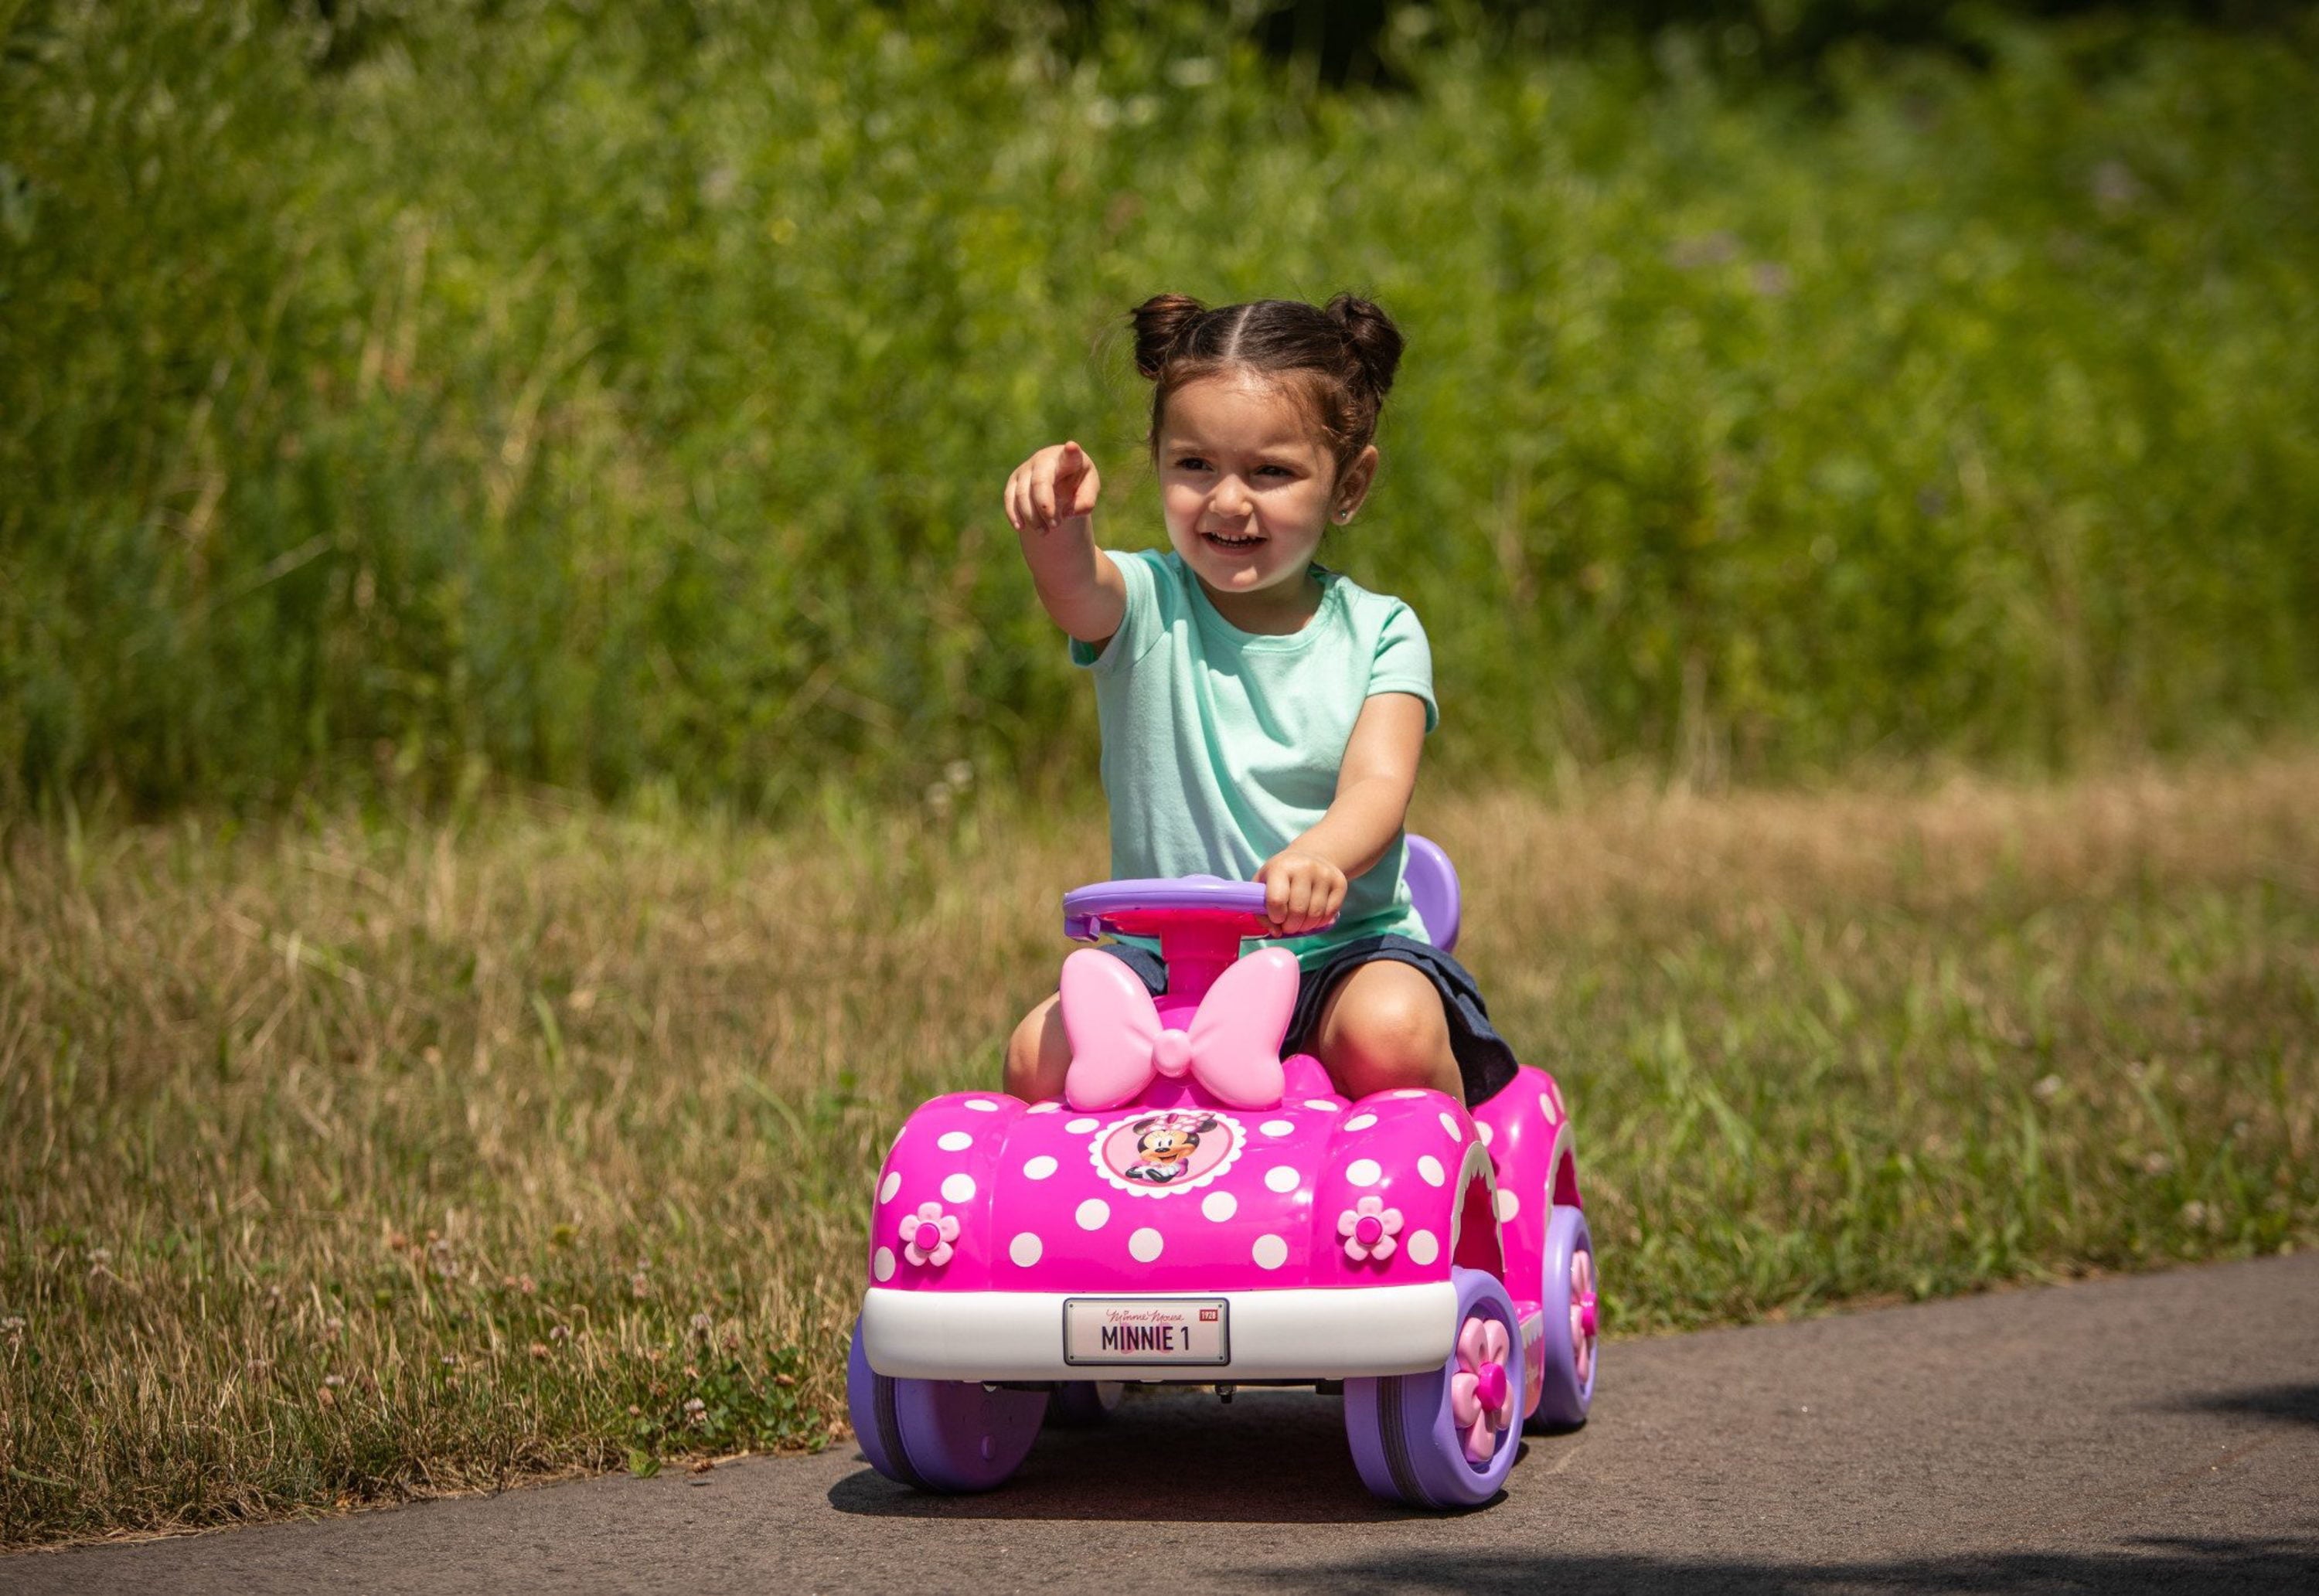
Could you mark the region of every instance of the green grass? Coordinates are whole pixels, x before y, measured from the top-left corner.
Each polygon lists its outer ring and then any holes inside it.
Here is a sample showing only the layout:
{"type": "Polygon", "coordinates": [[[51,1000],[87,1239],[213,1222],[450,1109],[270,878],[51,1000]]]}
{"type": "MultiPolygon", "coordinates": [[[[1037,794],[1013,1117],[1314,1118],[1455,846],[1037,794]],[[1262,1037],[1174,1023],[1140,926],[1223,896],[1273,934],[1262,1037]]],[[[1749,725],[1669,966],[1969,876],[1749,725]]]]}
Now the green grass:
{"type": "Polygon", "coordinates": [[[2155,24],[1991,32],[1987,72],[1928,59],[1733,87],[1689,67],[1400,39],[1409,93],[1319,94],[1235,45],[1207,6],[1151,7],[1071,58],[1025,12],[927,5],[428,6],[388,11],[344,51],[267,3],[37,0],[0,13],[0,803],[118,790],[149,813],[185,800],[261,807],[303,789],[441,798],[497,774],[610,795],[653,785],[777,815],[833,781],[913,797],[960,757],[995,780],[1091,768],[1091,714],[1012,550],[997,491],[1031,446],[1076,434],[1111,473],[1105,537],[1132,547],[1157,536],[1120,319],[1145,294],[1377,293],[1411,335],[1375,504],[1330,555],[1429,621],[1460,771],[1510,776],[1635,755],[1697,778],[1781,775],[1926,751],[2036,770],[2124,750],[2224,748],[2313,721],[2319,656],[2319,44],[2307,23],[2233,36],[2155,24]]]}
{"type": "MultiPolygon", "coordinates": [[[[329,810],[249,832],[198,816],[149,827],[14,827],[0,875],[0,1537],[13,1544],[201,1525],[750,1448],[818,1447],[841,1433],[844,1334],[858,1297],[869,1185],[891,1131],[925,1095],[997,1078],[999,1040],[1057,966],[1056,894],[1102,871],[1100,824],[1004,814],[968,789],[919,817],[830,816],[780,834],[717,821],[499,800],[450,823],[329,810]]],[[[1419,819],[1469,865],[1468,957],[1506,1033],[1566,1086],[1616,1336],[2319,1244],[2319,760],[2281,753],[2246,763],[2026,788],[1960,780],[1927,789],[1695,798],[1610,783],[1547,804],[1511,789],[1423,804],[1419,819]]]]}

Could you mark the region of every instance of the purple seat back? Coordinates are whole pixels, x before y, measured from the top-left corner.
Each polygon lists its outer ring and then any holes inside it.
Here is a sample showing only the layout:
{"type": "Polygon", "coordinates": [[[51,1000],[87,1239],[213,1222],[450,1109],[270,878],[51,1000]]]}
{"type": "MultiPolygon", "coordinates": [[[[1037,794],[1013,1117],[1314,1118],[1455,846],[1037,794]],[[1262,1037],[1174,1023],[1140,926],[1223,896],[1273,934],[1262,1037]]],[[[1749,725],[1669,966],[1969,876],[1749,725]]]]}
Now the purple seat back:
{"type": "Polygon", "coordinates": [[[1405,874],[1416,907],[1433,944],[1446,952],[1453,951],[1460,931],[1461,900],[1458,876],[1445,850],[1429,839],[1412,833],[1406,838],[1405,874]]]}

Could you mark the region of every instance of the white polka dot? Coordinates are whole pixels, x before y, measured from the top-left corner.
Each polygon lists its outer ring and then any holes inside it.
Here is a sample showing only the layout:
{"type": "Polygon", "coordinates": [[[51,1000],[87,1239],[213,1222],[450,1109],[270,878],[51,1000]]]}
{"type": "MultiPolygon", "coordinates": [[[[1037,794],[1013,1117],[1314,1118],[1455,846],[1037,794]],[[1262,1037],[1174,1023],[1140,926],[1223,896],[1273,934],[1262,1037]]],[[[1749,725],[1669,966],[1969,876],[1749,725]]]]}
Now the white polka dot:
{"type": "Polygon", "coordinates": [[[1295,1190],[1300,1183],[1300,1174],[1292,1168],[1282,1166],[1268,1170],[1264,1177],[1264,1182],[1268,1188],[1277,1194],[1286,1194],[1295,1190]]]}
{"type": "Polygon", "coordinates": [[[1156,1229],[1146,1227],[1135,1231],[1129,1239],[1128,1249],[1132,1257],[1140,1262],[1149,1263],[1158,1258],[1163,1250],[1164,1240],[1160,1232],[1156,1229]]]}
{"type": "Polygon", "coordinates": [[[1424,1155],[1419,1159],[1417,1166],[1420,1174],[1428,1184],[1439,1187],[1446,1183],[1446,1171],[1441,1163],[1430,1155],[1424,1155]]]}
{"type": "Polygon", "coordinates": [[[1022,1171],[1024,1177],[1033,1180],[1043,1180],[1053,1175],[1058,1168],[1058,1159],[1047,1155],[1039,1155],[1026,1161],[1022,1171]]]}
{"type": "Polygon", "coordinates": [[[1265,1135],[1277,1137],[1293,1134],[1296,1126],[1292,1122],[1276,1119],[1264,1122],[1259,1128],[1265,1135]]]}
{"type": "Polygon", "coordinates": [[[972,1134],[961,1131],[952,1131],[942,1134],[937,1140],[937,1145],[940,1150],[950,1152],[962,1151],[973,1145],[972,1134]]]}
{"type": "Polygon", "coordinates": [[[1377,1123],[1376,1116],[1373,1114],[1363,1113],[1345,1121],[1343,1128],[1347,1131],[1355,1132],[1367,1129],[1377,1123]]]}
{"type": "Polygon", "coordinates": [[[1033,1105],[1027,1112],[1033,1114],[1051,1114],[1060,1112],[1063,1105],[1059,1102],[1049,1101],[1033,1105]]]}
{"type": "Polygon", "coordinates": [[[1339,1112],[1341,1105],[1333,1099],[1306,1099],[1304,1105],[1306,1108],[1321,1112],[1334,1113],[1339,1112]]]}
{"type": "Polygon", "coordinates": [[[1030,1267],[1038,1263],[1042,1254],[1042,1243],[1040,1237],[1033,1233],[1023,1232],[1015,1236],[1009,1243],[1008,1253],[1013,1262],[1022,1267],[1030,1267]]]}
{"type": "Polygon", "coordinates": [[[1069,1133],[1080,1134],[1094,1131],[1100,1123],[1096,1118],[1082,1116],[1068,1122],[1064,1128],[1069,1133]]]}
{"type": "Polygon", "coordinates": [[[881,1246],[875,1250],[872,1260],[872,1274],[879,1282],[889,1280],[895,1273],[896,1266],[895,1255],[890,1249],[881,1246]]]}
{"type": "Polygon", "coordinates": [[[1089,1198],[1078,1205],[1075,1216],[1077,1223],[1083,1229],[1090,1231],[1099,1230],[1107,1222],[1110,1213],[1109,1204],[1101,1198],[1089,1198]]]}
{"type": "Polygon", "coordinates": [[[1511,1222],[1520,1213],[1520,1204],[1518,1195],[1511,1190],[1501,1189],[1495,1195],[1495,1214],[1501,1222],[1511,1222]]]}
{"type": "Polygon", "coordinates": [[[971,1200],[976,1193],[976,1184],[970,1176],[963,1173],[956,1173],[945,1177],[940,1188],[942,1195],[946,1201],[955,1204],[963,1204],[971,1200]]]}
{"type": "Polygon", "coordinates": [[[1477,1122],[1477,1134],[1484,1147],[1493,1145],[1494,1138],[1494,1128],[1489,1122],[1477,1122]]]}
{"type": "Polygon", "coordinates": [[[1449,1113],[1444,1111],[1439,1114],[1439,1122],[1445,1131],[1454,1141],[1462,1142],[1463,1135],[1456,1121],[1449,1113]]]}
{"type": "Polygon", "coordinates": [[[898,1170],[888,1173],[880,1186],[879,1192],[879,1203],[883,1204],[891,1202],[898,1194],[901,1185],[901,1176],[898,1170]]]}
{"type": "Polygon", "coordinates": [[[1287,1244],[1282,1237],[1275,1234],[1266,1234],[1257,1238],[1252,1246],[1252,1259],[1259,1267],[1268,1270],[1277,1269],[1286,1262],[1288,1253],[1287,1244]]]}
{"type": "Polygon", "coordinates": [[[1427,1231],[1419,1231],[1407,1237],[1405,1244],[1407,1254],[1411,1260],[1421,1266],[1430,1266],[1439,1256],[1439,1245],[1435,1234],[1427,1231]]]}
{"type": "Polygon", "coordinates": [[[1382,1167],[1375,1159],[1358,1159],[1346,1168],[1345,1176],[1349,1183],[1356,1186],[1366,1187],[1375,1186],[1382,1177],[1382,1167]]]}
{"type": "Polygon", "coordinates": [[[1426,1095],[1423,1089],[1405,1088],[1394,1091],[1388,1095],[1393,1100],[1407,1100],[1418,1098],[1426,1095]]]}
{"type": "Polygon", "coordinates": [[[967,1100],[962,1106],[969,1110],[981,1112],[996,1112],[998,1105],[991,1100],[976,1098],[967,1100]]]}
{"type": "Polygon", "coordinates": [[[1236,1213],[1238,1205],[1236,1197],[1229,1192],[1214,1191],[1205,1196],[1202,1203],[1202,1212],[1208,1220],[1219,1222],[1229,1221],[1236,1213]]]}

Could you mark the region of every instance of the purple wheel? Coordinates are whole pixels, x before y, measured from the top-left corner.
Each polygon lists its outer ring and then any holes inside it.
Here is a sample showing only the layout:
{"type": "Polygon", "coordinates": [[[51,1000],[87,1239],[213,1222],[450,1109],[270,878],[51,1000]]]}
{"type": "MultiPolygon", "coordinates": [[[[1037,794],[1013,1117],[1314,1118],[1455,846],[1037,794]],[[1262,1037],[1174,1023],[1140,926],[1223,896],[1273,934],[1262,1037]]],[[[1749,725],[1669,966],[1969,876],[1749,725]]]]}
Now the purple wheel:
{"type": "Polygon", "coordinates": [[[1586,1422],[1597,1374],[1598,1312],[1594,1264],[1589,1228],[1582,1210],[1571,1205],[1557,1205],[1553,1210],[1545,1249],[1542,1296],[1544,1330],[1538,1353],[1541,1368],[1541,1396],[1529,1423],[1541,1429],[1567,1429],[1586,1422]]]}
{"type": "Polygon", "coordinates": [[[1045,1392],[988,1388],[981,1384],[879,1376],[869,1366],[857,1322],[849,1360],[848,1393],[851,1418],[862,1450],[875,1469],[891,1479],[937,1493],[959,1493],[989,1490],[1003,1483],[1020,1465],[1039,1431],[1047,1400],[1045,1392]]]}
{"type": "Polygon", "coordinates": [[[1484,1271],[1452,1267],[1457,1296],[1457,1330],[1454,1348],[1440,1367],[1417,1374],[1345,1382],[1345,1411],[1349,1438],[1362,1481],[1376,1496],[1418,1507],[1453,1508],[1482,1504],[1500,1492],[1518,1454],[1523,1349],[1512,1302],[1502,1283],[1484,1271]]]}
{"type": "Polygon", "coordinates": [[[1123,1382],[1063,1382],[1056,1386],[1048,1411],[1049,1420],[1061,1428],[1092,1428],[1105,1423],[1123,1397],[1123,1382]]]}

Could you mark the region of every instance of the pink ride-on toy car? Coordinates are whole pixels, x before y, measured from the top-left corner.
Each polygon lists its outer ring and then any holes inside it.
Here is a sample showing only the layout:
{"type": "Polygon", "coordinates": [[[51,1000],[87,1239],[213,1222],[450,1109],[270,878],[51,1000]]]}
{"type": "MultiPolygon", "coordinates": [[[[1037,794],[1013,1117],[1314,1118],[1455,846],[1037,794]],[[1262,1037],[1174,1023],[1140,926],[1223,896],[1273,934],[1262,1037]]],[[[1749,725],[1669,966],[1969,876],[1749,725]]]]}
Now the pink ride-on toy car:
{"type": "MultiPolygon", "coordinates": [[[[1595,1278],[1567,1115],[1555,1082],[1532,1067],[1472,1113],[1432,1090],[1394,1090],[1348,1103],[1313,1058],[1278,1056],[1298,986],[1295,958],[1277,946],[1238,957],[1241,939],[1263,934],[1261,886],[1196,878],[1091,885],[1066,896],[1066,933],[1087,941],[1106,931],[1159,937],[1171,990],[1155,1001],[1124,963],[1088,948],[1066,959],[1060,987],[1073,1059],[1064,1101],[1027,1105],[1001,1092],[955,1092],[925,1104],[898,1134],[875,1187],[866,1291],[848,1369],[851,1416],[869,1461],[889,1477],[937,1492],[990,1489],[1019,1466],[1050,1409],[1081,1422],[1102,1417],[1126,1382],[1341,1388],[1351,1451],[1368,1489],[1388,1500],[1445,1509],[1489,1500],[1511,1473],[1522,1422],[1572,1426],[1585,1419],[1595,1379],[1595,1278]]],[[[1445,947],[1457,930],[1457,879],[1438,847],[1412,837],[1410,872],[1421,915],[1445,947]]]]}

